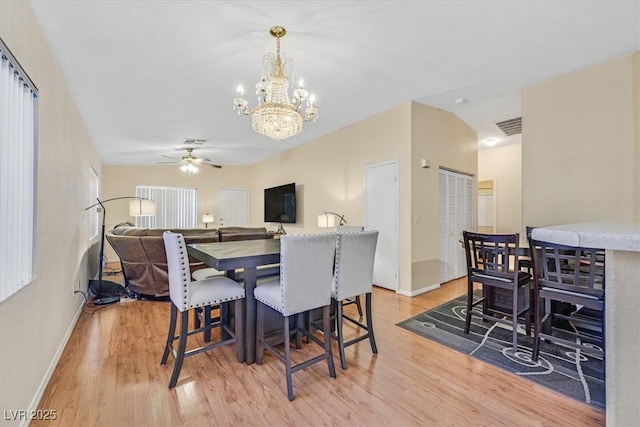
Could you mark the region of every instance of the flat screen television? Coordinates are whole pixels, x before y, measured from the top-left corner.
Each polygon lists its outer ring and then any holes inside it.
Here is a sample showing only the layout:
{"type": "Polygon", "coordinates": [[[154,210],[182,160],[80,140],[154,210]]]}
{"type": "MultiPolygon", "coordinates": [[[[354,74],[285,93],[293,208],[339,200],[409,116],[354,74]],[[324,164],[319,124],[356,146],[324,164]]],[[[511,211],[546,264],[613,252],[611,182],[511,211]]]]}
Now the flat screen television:
{"type": "Polygon", "coordinates": [[[295,183],[291,183],[285,185],[264,189],[264,222],[283,223],[296,223],[296,206],[295,183]]]}

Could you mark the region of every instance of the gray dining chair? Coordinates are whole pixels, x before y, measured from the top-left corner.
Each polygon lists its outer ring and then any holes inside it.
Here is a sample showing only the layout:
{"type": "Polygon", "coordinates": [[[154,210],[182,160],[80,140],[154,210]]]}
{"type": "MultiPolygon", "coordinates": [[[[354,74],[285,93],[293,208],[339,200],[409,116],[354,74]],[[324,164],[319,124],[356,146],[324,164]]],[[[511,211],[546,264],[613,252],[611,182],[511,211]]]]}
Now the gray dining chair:
{"type": "Polygon", "coordinates": [[[165,231],[163,235],[167,258],[171,304],[170,323],[164,351],[161,361],[161,365],[165,365],[170,353],[175,356],[175,362],[169,384],[169,389],[175,387],[185,358],[202,352],[226,345],[236,343],[236,356],[239,362],[244,361],[244,351],[242,326],[242,301],[245,296],[244,288],[236,282],[224,276],[213,277],[197,281],[192,281],[188,258],[187,249],[182,234],[165,231]],[[189,330],[189,312],[199,308],[209,308],[215,305],[227,306],[231,301],[235,301],[235,330],[231,329],[230,325],[224,322],[224,316],[216,322],[209,319],[200,327],[189,330]],[[210,332],[214,328],[220,328],[220,340],[187,351],[187,338],[194,334],[210,332]],[[180,312],[180,330],[178,335],[175,334],[177,324],[178,312],[180,312]],[[173,344],[177,339],[178,340],[177,350],[173,344]]]}
{"type": "Polygon", "coordinates": [[[373,354],[378,353],[374,335],[372,317],[372,293],[374,261],[378,236],[378,231],[367,231],[363,232],[352,232],[338,233],[336,246],[335,269],[332,285],[332,298],[337,302],[337,312],[336,333],[331,336],[338,341],[342,369],[347,369],[345,348],[368,338],[373,354]],[[344,314],[343,307],[351,302],[347,302],[365,293],[366,325],[344,314]],[[345,342],[343,323],[346,320],[367,332],[345,342]]]}
{"type": "MultiPolygon", "coordinates": [[[[360,319],[363,317],[363,312],[360,295],[357,295],[352,298],[346,299],[343,303],[343,307],[349,305],[355,304],[357,308],[360,319]]],[[[338,233],[351,232],[360,232],[364,231],[364,227],[360,226],[338,225],[336,229],[338,233]]]]}
{"type": "Polygon", "coordinates": [[[294,400],[292,374],[315,363],[326,359],[331,379],[336,377],[332,354],[330,334],[323,334],[322,341],[307,329],[301,316],[313,309],[322,308],[323,330],[328,331],[330,326],[331,285],[336,242],[336,232],[327,234],[301,235],[286,235],[281,237],[280,276],[266,281],[254,289],[254,294],[257,304],[256,363],[262,365],[265,348],[285,365],[288,399],[294,400]],[[295,324],[293,332],[296,336],[296,347],[299,347],[301,334],[325,349],[322,354],[292,366],[290,342],[291,336],[291,323],[295,324]],[[283,316],[283,337],[273,337],[266,339],[264,335],[264,321],[267,307],[271,307],[283,316]],[[284,341],[284,353],[275,348],[284,341]]]}

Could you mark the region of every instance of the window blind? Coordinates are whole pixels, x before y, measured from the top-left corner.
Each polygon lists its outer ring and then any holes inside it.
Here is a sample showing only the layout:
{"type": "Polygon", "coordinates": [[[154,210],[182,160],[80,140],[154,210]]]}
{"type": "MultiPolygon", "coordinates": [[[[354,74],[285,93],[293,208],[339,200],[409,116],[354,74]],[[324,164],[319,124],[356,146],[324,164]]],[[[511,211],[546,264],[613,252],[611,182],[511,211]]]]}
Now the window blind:
{"type": "Polygon", "coordinates": [[[31,282],[34,277],[34,239],[36,151],[37,89],[23,71],[2,40],[0,40],[0,54],[1,58],[0,73],[0,303],[31,282]]]}
{"type": "Polygon", "coordinates": [[[136,187],[136,196],[154,200],[156,204],[156,216],[141,216],[135,217],[135,225],[138,227],[149,228],[162,228],[166,229],[177,228],[196,228],[197,224],[197,189],[150,186],[141,185],[136,187]]]}

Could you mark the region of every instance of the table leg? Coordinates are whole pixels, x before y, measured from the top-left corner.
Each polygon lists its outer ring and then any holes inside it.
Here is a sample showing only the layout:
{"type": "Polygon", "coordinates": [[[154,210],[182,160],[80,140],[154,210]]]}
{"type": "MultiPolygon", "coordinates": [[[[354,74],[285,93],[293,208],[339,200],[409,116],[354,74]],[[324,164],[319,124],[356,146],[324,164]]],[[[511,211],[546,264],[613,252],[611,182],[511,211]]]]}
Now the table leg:
{"type": "Polygon", "coordinates": [[[245,364],[251,364],[255,362],[256,352],[256,301],[254,297],[254,290],[256,286],[257,271],[257,267],[249,267],[244,269],[245,303],[245,359],[245,364]]]}

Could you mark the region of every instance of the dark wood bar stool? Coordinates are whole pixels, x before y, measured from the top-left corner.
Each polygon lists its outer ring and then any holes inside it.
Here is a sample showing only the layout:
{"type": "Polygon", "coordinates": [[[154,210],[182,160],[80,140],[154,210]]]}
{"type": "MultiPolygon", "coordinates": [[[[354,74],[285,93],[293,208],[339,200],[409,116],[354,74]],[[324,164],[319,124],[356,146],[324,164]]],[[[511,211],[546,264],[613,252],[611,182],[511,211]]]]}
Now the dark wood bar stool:
{"type": "Polygon", "coordinates": [[[519,234],[488,234],[463,231],[463,236],[467,265],[468,293],[464,333],[469,333],[472,316],[477,316],[483,319],[510,325],[513,331],[512,335],[513,349],[517,352],[518,318],[523,318],[527,334],[531,334],[530,298],[530,274],[520,270],[519,261],[519,234]],[[510,307],[505,309],[493,303],[493,290],[502,289],[511,296],[510,307]],[[483,296],[474,302],[474,284],[482,285],[483,296]],[[482,303],[482,311],[472,309],[482,303]],[[523,304],[519,305],[519,295],[523,295],[523,304]]]}
{"type": "Polygon", "coordinates": [[[551,243],[530,238],[529,242],[533,253],[534,269],[534,289],[539,299],[544,301],[544,314],[536,311],[534,332],[533,361],[538,359],[541,338],[566,347],[575,349],[598,358],[604,358],[605,350],[605,253],[604,249],[576,247],[551,243]],[[570,311],[562,310],[568,303],[570,311]]]}

